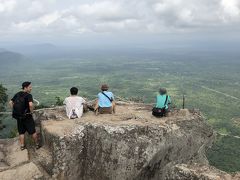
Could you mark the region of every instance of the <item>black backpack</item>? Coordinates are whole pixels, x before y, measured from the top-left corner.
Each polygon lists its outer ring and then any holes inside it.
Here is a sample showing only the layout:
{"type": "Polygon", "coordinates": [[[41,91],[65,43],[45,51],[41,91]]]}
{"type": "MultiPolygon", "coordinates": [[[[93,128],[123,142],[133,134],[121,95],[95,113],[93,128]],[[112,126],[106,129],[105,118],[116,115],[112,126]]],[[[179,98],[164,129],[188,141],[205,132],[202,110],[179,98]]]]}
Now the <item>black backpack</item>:
{"type": "Polygon", "coordinates": [[[19,93],[13,103],[14,103],[13,106],[13,112],[12,114],[13,118],[18,119],[26,118],[25,117],[28,110],[28,108],[26,106],[26,101],[25,97],[26,98],[28,94],[27,93],[21,94],[19,93]]]}
{"type": "Polygon", "coordinates": [[[167,94],[166,99],[164,105],[164,107],[163,108],[159,108],[155,107],[152,109],[152,115],[156,117],[162,117],[166,115],[166,105],[168,100],[168,96],[167,94]]]}

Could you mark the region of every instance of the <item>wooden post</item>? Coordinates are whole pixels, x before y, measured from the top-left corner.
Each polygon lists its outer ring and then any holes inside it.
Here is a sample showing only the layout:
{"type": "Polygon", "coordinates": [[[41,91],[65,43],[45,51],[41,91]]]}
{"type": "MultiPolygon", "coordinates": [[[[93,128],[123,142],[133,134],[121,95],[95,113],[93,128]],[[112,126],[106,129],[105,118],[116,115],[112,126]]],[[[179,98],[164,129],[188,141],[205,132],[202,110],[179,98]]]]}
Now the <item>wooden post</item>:
{"type": "Polygon", "coordinates": [[[185,95],[183,95],[183,100],[182,109],[186,108],[185,107],[185,95]]]}

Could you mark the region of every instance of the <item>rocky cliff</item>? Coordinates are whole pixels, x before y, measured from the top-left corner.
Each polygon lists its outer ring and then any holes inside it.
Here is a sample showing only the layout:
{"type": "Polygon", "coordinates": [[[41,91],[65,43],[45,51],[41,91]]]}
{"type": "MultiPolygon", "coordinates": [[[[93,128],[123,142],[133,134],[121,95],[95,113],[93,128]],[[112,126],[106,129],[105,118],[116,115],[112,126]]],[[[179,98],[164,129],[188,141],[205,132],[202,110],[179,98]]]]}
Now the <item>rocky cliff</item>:
{"type": "MultiPolygon", "coordinates": [[[[99,180],[128,180],[181,179],[212,179],[239,179],[239,176],[232,176],[209,166],[205,154],[205,149],[211,146],[214,136],[213,130],[205,121],[199,112],[184,110],[175,110],[166,117],[160,119],[156,118],[151,115],[150,107],[144,105],[131,103],[132,104],[119,103],[116,114],[110,115],[101,115],[95,116],[93,112],[86,112],[82,118],[74,120],[70,120],[66,118],[63,108],[39,110],[35,115],[36,122],[39,126],[39,131],[42,137],[43,146],[40,150],[35,150],[29,146],[28,151],[28,159],[16,165],[9,164],[7,158],[3,158],[1,162],[5,162],[5,166],[0,173],[0,179],[15,179],[17,172],[16,168],[23,168],[22,166],[30,165],[35,172],[25,179],[40,179],[99,180]],[[6,176],[10,173],[12,177],[6,176]]],[[[8,151],[2,150],[4,154],[8,151]]]]}

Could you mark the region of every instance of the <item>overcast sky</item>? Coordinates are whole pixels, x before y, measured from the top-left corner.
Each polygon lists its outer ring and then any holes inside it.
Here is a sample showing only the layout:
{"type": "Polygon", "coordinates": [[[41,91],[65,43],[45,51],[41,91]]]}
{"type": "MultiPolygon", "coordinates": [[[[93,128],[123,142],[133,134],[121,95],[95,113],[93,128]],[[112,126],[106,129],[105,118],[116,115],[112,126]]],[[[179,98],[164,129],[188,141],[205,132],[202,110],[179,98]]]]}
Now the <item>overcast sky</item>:
{"type": "Polygon", "coordinates": [[[0,42],[29,40],[39,42],[45,41],[48,42],[70,42],[80,40],[93,42],[98,40],[119,41],[127,38],[138,41],[140,39],[152,41],[156,38],[163,39],[167,37],[174,40],[191,38],[200,39],[204,37],[205,39],[224,40],[234,41],[239,40],[240,34],[240,0],[105,0],[12,0],[0,0],[0,42]]]}

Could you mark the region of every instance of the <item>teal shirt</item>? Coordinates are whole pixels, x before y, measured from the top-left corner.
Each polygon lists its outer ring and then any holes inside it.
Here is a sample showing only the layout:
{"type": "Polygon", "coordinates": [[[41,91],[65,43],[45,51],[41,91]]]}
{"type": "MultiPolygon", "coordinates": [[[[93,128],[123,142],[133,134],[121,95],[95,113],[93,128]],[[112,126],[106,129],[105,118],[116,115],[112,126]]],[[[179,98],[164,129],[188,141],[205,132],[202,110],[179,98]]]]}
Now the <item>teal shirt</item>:
{"type": "MultiPolygon", "coordinates": [[[[166,95],[158,95],[157,98],[156,107],[159,108],[163,108],[164,106],[164,104],[166,100],[166,95]]],[[[169,95],[168,94],[168,99],[166,103],[166,107],[165,105],[166,109],[168,109],[168,104],[171,103],[171,99],[169,95]]]]}

